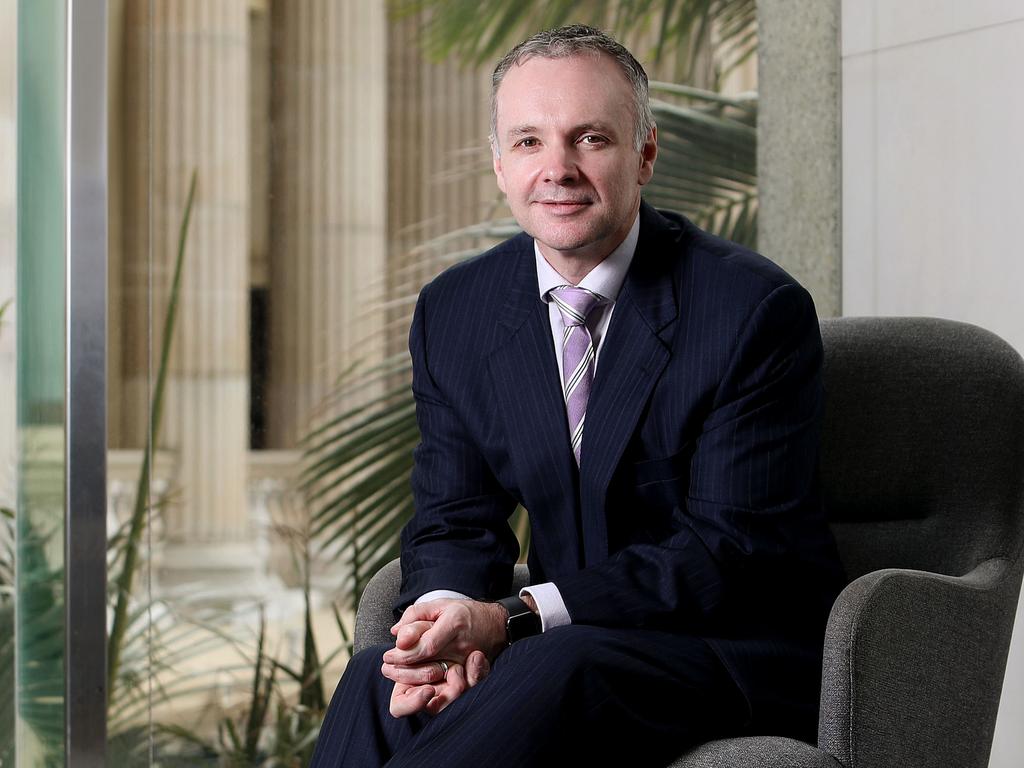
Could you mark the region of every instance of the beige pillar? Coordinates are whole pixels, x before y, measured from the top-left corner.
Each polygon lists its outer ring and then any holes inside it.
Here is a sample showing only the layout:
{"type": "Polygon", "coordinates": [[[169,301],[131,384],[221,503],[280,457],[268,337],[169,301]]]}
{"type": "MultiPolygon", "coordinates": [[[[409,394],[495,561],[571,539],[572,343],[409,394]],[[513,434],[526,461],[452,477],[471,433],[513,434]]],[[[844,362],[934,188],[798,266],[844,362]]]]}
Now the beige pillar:
{"type": "Polygon", "coordinates": [[[245,560],[244,542],[250,538],[246,499],[246,454],[248,438],[248,335],[247,44],[248,0],[157,0],[153,11],[151,65],[151,173],[150,177],[152,274],[152,371],[158,366],[159,342],[169,296],[178,239],[191,173],[197,171],[198,184],[184,264],[177,326],[169,375],[161,445],[178,456],[175,498],[165,511],[168,545],[162,568],[187,570],[194,564],[227,566],[233,555],[223,544],[236,543],[239,560],[245,560]],[[203,545],[210,545],[210,555],[203,556],[203,545]]]}
{"type": "MultiPolygon", "coordinates": [[[[507,212],[493,177],[488,143],[490,66],[470,68],[451,58],[438,62],[425,57],[419,45],[425,20],[415,15],[394,22],[389,26],[388,85],[388,282],[393,296],[414,296],[437,269],[417,247],[432,239],[507,212]]],[[[399,304],[389,316],[389,352],[396,353],[405,349],[411,305],[399,304]]],[[[450,253],[484,246],[478,237],[447,242],[444,250],[450,253]]]]}
{"type": "Polygon", "coordinates": [[[123,0],[111,0],[108,9],[108,47],[109,53],[108,96],[110,104],[108,166],[109,172],[108,281],[108,440],[111,449],[141,449],[145,445],[149,410],[150,251],[149,244],[150,117],[149,86],[151,21],[148,4],[123,0]]]}
{"type": "Polygon", "coordinates": [[[386,12],[384,0],[307,0],[301,3],[275,2],[272,7],[272,31],[274,52],[270,296],[271,339],[268,384],[268,447],[288,448],[307,431],[312,415],[342,371],[358,359],[370,363],[381,358],[380,313],[373,311],[373,302],[382,295],[386,249],[386,12]]]}

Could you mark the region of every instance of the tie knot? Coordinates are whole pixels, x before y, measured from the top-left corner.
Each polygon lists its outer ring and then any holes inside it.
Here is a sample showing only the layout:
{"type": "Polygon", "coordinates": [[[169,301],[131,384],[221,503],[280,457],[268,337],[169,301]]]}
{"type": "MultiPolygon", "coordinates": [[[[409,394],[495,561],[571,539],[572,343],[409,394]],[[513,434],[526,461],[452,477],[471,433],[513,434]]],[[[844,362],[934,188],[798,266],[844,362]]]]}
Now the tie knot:
{"type": "Polygon", "coordinates": [[[603,297],[587,289],[567,285],[554,288],[549,291],[549,297],[557,306],[562,316],[564,324],[568,327],[584,325],[588,314],[599,304],[603,301],[603,297]]]}

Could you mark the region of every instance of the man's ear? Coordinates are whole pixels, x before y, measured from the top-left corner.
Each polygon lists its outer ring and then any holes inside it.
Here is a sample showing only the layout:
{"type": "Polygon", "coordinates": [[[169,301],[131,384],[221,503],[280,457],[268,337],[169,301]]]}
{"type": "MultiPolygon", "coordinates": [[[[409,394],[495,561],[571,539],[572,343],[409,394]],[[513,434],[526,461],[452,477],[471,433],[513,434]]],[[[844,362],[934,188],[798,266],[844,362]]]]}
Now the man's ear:
{"type": "Polygon", "coordinates": [[[500,154],[496,144],[496,140],[492,138],[490,144],[492,155],[492,165],[496,178],[498,188],[502,193],[506,193],[506,189],[503,174],[500,154]]]}
{"type": "Polygon", "coordinates": [[[652,127],[645,142],[640,151],[640,163],[638,177],[638,181],[640,186],[646,185],[653,176],[654,165],[657,155],[658,150],[657,143],[657,127],[652,127]]]}

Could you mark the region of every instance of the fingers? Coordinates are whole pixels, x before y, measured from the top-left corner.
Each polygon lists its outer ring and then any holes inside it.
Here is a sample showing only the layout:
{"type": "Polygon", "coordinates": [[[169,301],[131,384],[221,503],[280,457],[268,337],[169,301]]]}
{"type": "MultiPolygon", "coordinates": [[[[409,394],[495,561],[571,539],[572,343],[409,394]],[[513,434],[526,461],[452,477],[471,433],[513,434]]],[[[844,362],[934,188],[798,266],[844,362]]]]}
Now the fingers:
{"type": "Polygon", "coordinates": [[[422,711],[435,715],[441,712],[466,691],[486,678],[490,671],[490,665],[484,653],[476,650],[468,657],[466,666],[454,663],[446,663],[447,669],[443,668],[440,662],[430,662],[412,667],[405,667],[384,663],[381,672],[395,683],[390,703],[390,711],[393,717],[403,717],[422,711]]]}
{"type": "Polygon", "coordinates": [[[440,662],[436,661],[426,662],[427,663],[411,666],[407,666],[384,663],[381,668],[383,676],[397,683],[408,685],[424,685],[444,682],[447,676],[444,668],[440,662]]]}
{"type": "MultiPolygon", "coordinates": [[[[383,659],[385,663],[398,665],[411,666],[433,659],[441,654],[440,652],[452,643],[458,631],[455,627],[439,623],[435,623],[418,635],[416,642],[407,646],[400,646],[396,644],[396,647],[385,652],[383,659]]],[[[399,629],[399,638],[404,630],[399,629]]],[[[418,625],[413,625],[414,632],[418,625]]],[[[443,654],[450,659],[449,654],[443,654]]]]}
{"type": "Polygon", "coordinates": [[[389,705],[389,711],[394,718],[409,716],[426,709],[428,704],[435,698],[435,689],[431,686],[408,686],[397,682],[393,690],[389,705]]]}
{"type": "Polygon", "coordinates": [[[399,621],[391,627],[391,633],[396,634],[399,628],[407,624],[420,621],[434,621],[440,613],[443,607],[444,600],[432,600],[423,603],[415,604],[408,606],[403,613],[399,621]]]}
{"type": "Polygon", "coordinates": [[[490,665],[485,654],[481,651],[475,651],[467,658],[466,665],[466,679],[468,687],[473,687],[484,680],[489,675],[490,669],[490,665]]]}
{"type": "Polygon", "coordinates": [[[405,650],[413,649],[419,641],[421,637],[433,624],[429,621],[417,621],[394,627],[394,633],[396,637],[396,647],[405,650]]]}
{"type": "Polygon", "coordinates": [[[445,684],[434,687],[435,694],[428,702],[425,708],[428,713],[436,715],[448,706],[467,690],[468,686],[463,665],[453,665],[449,668],[445,684]]]}

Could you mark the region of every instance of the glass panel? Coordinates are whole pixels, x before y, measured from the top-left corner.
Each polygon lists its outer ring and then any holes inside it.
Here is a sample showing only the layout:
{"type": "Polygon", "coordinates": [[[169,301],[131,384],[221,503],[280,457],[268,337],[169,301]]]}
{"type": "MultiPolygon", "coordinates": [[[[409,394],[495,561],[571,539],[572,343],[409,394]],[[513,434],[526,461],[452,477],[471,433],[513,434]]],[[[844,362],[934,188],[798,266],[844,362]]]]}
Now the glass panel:
{"type": "MultiPolygon", "coordinates": [[[[64,356],[65,343],[64,244],[65,8],[62,2],[20,2],[17,7],[17,288],[13,307],[17,307],[17,467],[16,688],[17,704],[16,743],[18,765],[63,765],[64,637],[63,574],[64,490],[64,356]]],[[[4,29],[10,30],[15,10],[12,3],[3,3],[4,29]]],[[[5,337],[12,329],[5,325],[0,331],[5,337]]]]}
{"type": "MultiPolygon", "coordinates": [[[[371,573],[397,554],[397,530],[412,511],[407,477],[416,440],[405,347],[411,307],[420,286],[441,268],[517,231],[489,173],[489,72],[501,50],[536,30],[528,3],[495,49],[479,49],[477,30],[491,19],[487,4],[462,18],[452,17],[454,4],[435,0],[401,17],[388,17],[385,3],[243,0],[196,3],[156,0],[149,3],[111,2],[111,92],[110,361],[110,476],[111,584],[132,588],[125,616],[134,618],[117,644],[110,714],[111,755],[124,764],[258,764],[274,756],[284,764],[305,764],[325,706],[348,657],[355,598],[371,573]]],[[[682,24],[666,2],[640,14],[593,10],[576,19],[618,30],[663,85],[655,88],[663,151],[647,199],[750,244],[756,232],[754,7],[706,26],[682,24]]]]}
{"type": "Polygon", "coordinates": [[[16,59],[17,9],[16,0],[0,0],[0,765],[13,765],[15,716],[14,615],[14,558],[15,554],[14,513],[16,493],[15,468],[17,460],[16,401],[16,346],[15,325],[16,243],[15,176],[17,93],[16,59]]]}
{"type": "Polygon", "coordinates": [[[152,321],[149,304],[151,273],[149,247],[149,128],[146,84],[149,74],[149,2],[108,0],[108,30],[109,104],[115,105],[109,116],[108,190],[110,211],[108,219],[108,457],[107,573],[109,598],[107,764],[115,767],[152,764],[151,702],[156,695],[154,670],[163,657],[155,650],[159,637],[152,629],[165,620],[158,605],[152,601],[150,584],[151,488],[160,492],[167,477],[162,459],[154,469],[149,443],[150,415],[150,354],[163,326],[152,321]]]}

